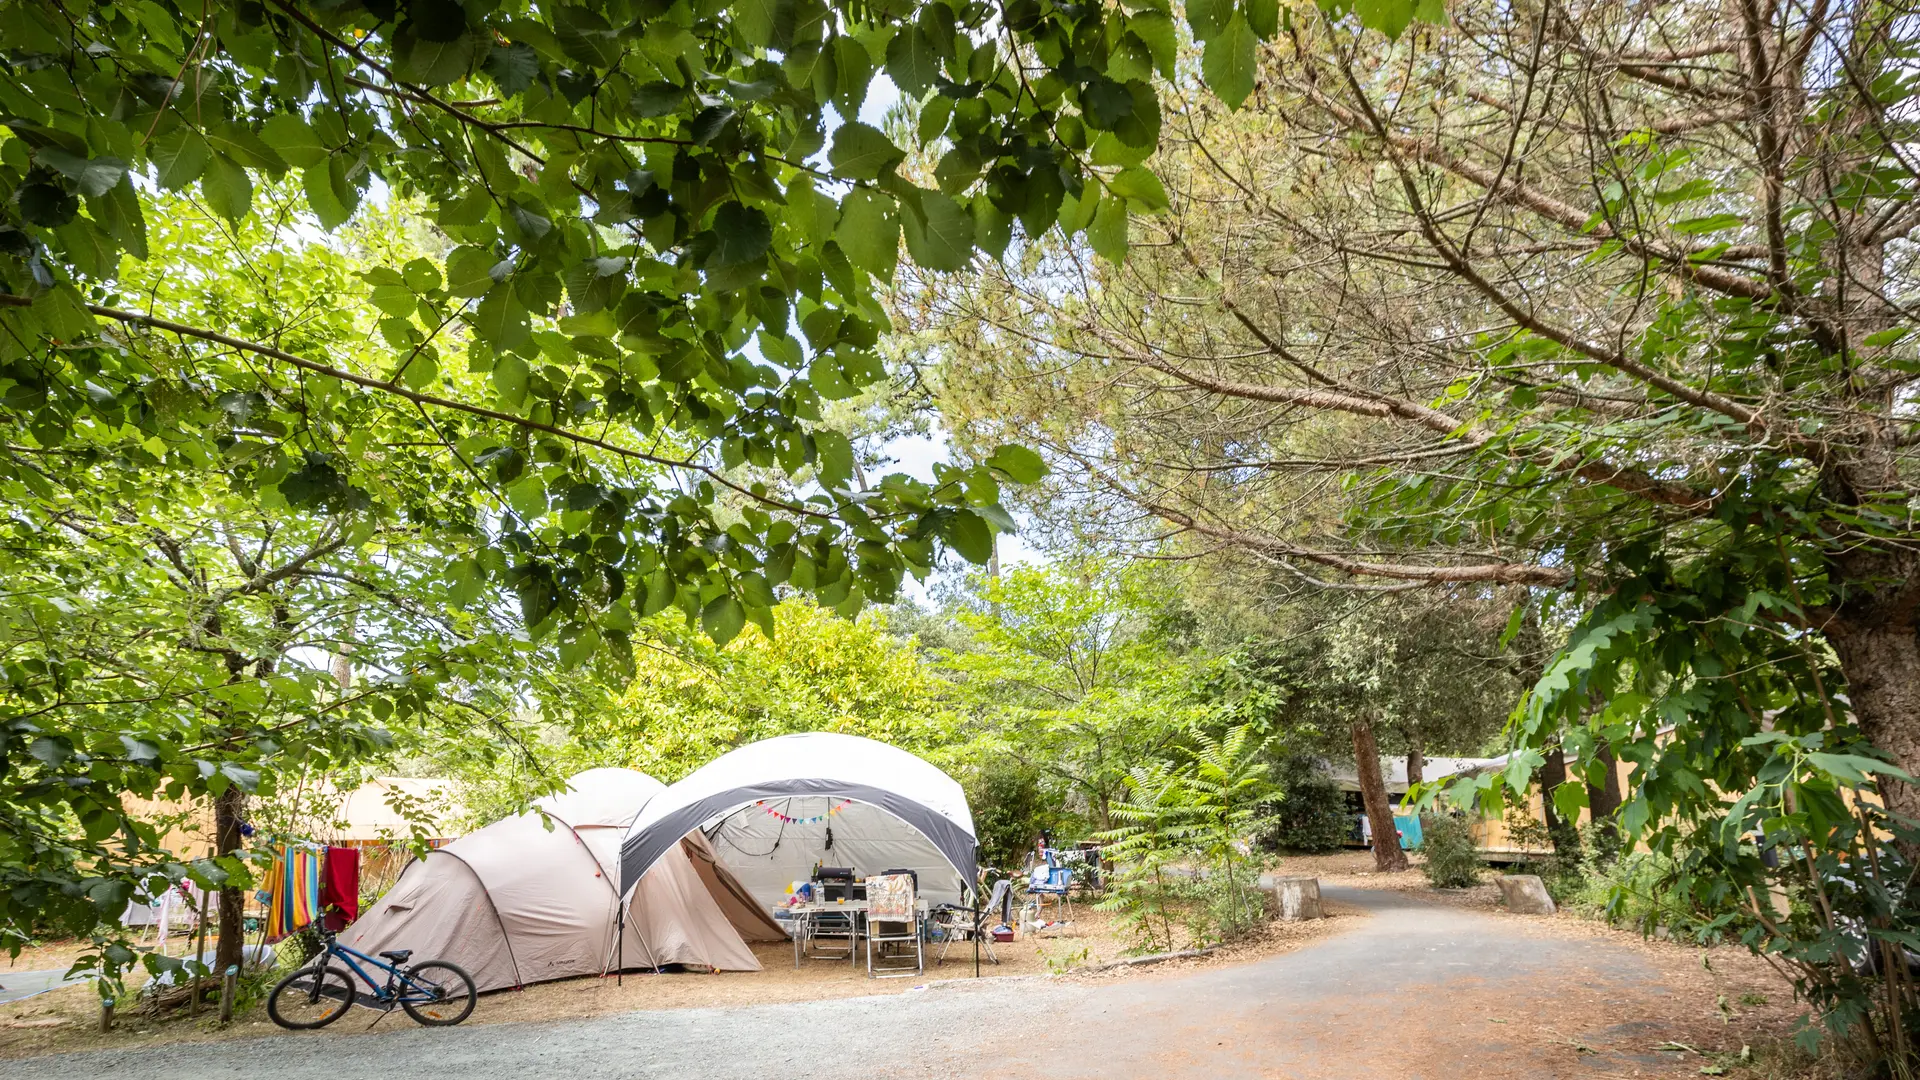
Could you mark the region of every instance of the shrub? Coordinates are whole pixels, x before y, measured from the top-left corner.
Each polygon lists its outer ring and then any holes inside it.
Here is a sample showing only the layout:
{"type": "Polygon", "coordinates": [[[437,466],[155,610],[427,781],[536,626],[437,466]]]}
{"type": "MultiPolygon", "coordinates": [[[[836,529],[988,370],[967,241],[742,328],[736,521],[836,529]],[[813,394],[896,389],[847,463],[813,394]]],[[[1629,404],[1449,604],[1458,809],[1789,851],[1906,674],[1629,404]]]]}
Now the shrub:
{"type": "Polygon", "coordinates": [[[964,785],[973,813],[982,864],[1017,869],[1030,854],[1037,835],[1060,824],[1059,810],[1049,799],[1037,771],[1011,759],[993,759],[967,777],[964,785]]]}
{"type": "Polygon", "coordinates": [[[1424,817],[1422,824],[1423,835],[1419,850],[1426,858],[1422,868],[1432,886],[1442,888],[1459,888],[1471,886],[1478,883],[1483,864],[1472,840],[1469,824],[1464,816],[1442,813],[1424,817]]]}
{"type": "Polygon", "coordinates": [[[1341,849],[1351,829],[1351,819],[1346,810],[1343,795],[1319,760],[1308,756],[1296,755],[1282,759],[1277,768],[1280,797],[1268,804],[1273,809],[1261,834],[1262,846],[1270,849],[1309,853],[1322,853],[1341,849]]]}
{"type": "MultiPolygon", "coordinates": [[[[1673,857],[1642,850],[1608,858],[1588,856],[1585,860],[1588,868],[1578,888],[1573,891],[1569,904],[1582,914],[1652,934],[1657,933],[1710,945],[1723,937],[1732,921],[1744,915],[1734,897],[1728,894],[1714,904],[1702,904],[1681,882],[1685,871],[1673,857]]],[[[1612,845],[1611,837],[1603,835],[1588,844],[1589,853],[1596,846],[1603,855],[1612,845]]]]}

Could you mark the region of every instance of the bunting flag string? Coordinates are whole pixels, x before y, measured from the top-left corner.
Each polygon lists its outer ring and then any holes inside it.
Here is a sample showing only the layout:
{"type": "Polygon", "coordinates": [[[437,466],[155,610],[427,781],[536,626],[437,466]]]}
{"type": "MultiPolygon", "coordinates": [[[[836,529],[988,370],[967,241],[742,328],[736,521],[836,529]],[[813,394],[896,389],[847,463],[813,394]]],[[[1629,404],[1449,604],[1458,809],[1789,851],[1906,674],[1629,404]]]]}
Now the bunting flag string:
{"type": "Polygon", "coordinates": [[[846,799],[836,806],[831,807],[827,813],[808,817],[794,817],[768,806],[766,800],[756,801],[755,805],[761,808],[768,814],[778,818],[788,825],[806,825],[819,823],[840,812],[856,800],[846,799]]]}

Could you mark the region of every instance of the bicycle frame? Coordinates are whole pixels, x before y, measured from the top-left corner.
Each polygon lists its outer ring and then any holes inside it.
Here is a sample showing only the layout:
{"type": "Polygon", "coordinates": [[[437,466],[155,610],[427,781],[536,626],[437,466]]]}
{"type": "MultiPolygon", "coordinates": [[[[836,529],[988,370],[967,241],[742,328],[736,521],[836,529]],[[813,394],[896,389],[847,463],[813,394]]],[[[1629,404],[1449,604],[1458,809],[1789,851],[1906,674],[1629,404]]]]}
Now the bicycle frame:
{"type": "Polygon", "coordinates": [[[338,943],[329,936],[326,940],[326,947],[320,955],[319,962],[323,965],[327,960],[337,957],[363,982],[373,989],[373,999],[382,1004],[398,1004],[404,1002],[427,1004],[439,1000],[433,991],[423,989],[414,982],[410,973],[390,964],[338,943]],[[376,983],[374,977],[355,962],[356,958],[386,972],[389,976],[384,987],[376,983]],[[404,989],[395,988],[395,980],[403,985],[404,989]]]}

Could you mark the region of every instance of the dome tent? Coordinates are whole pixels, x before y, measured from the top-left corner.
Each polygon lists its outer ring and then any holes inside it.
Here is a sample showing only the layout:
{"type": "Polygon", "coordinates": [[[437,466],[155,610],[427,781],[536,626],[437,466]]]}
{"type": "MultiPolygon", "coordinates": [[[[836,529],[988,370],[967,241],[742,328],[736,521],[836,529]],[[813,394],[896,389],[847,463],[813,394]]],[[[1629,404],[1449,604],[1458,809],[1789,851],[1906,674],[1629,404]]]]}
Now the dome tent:
{"type": "Polygon", "coordinates": [[[432,851],[410,865],[393,888],[342,935],[343,942],[367,954],[401,947],[424,959],[446,959],[466,967],[482,991],[610,970],[617,954],[630,965],[690,964],[722,970],[758,970],[747,940],[782,940],[784,935],[770,917],[738,899],[745,891],[699,836],[666,855],[632,894],[621,947],[614,865],[619,837],[639,806],[664,788],[657,780],[627,769],[594,769],[569,779],[569,790],[535,801],[533,810],[493,824],[432,851]]]}
{"type": "Polygon", "coordinates": [[[863,874],[909,868],[918,874],[921,893],[934,902],[963,902],[976,876],[976,847],[970,810],[959,784],[932,764],[904,750],[866,738],[834,733],[803,733],[767,739],[735,749],[653,796],[636,816],[620,849],[622,887],[629,890],[685,837],[704,836],[763,907],[778,905],[791,881],[805,879],[816,863],[853,866],[863,874]]]}

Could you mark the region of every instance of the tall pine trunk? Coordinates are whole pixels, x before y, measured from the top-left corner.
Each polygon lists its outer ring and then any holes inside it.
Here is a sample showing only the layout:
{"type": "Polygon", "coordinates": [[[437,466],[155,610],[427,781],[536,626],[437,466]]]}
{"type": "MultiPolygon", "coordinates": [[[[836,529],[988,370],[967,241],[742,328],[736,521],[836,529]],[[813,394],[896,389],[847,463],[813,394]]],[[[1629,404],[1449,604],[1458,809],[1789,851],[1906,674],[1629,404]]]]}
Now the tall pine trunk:
{"type": "MultiPolygon", "coordinates": [[[[1894,621],[1869,627],[1841,624],[1829,627],[1827,633],[1847,680],[1846,691],[1855,719],[1866,738],[1907,773],[1920,778],[1920,640],[1911,621],[1894,621]]],[[[1884,778],[1878,786],[1890,811],[1920,821],[1920,786],[1884,778]]]]}
{"type": "Polygon", "coordinates": [[[1399,843],[1397,827],[1393,819],[1392,806],[1382,775],[1379,752],[1370,717],[1358,713],[1352,722],[1351,731],[1359,785],[1374,840],[1373,848],[1377,870],[1383,872],[1405,871],[1410,864],[1399,843]]]}

